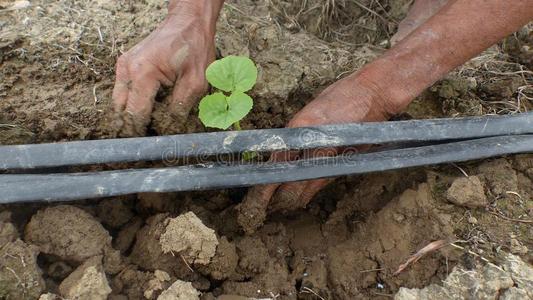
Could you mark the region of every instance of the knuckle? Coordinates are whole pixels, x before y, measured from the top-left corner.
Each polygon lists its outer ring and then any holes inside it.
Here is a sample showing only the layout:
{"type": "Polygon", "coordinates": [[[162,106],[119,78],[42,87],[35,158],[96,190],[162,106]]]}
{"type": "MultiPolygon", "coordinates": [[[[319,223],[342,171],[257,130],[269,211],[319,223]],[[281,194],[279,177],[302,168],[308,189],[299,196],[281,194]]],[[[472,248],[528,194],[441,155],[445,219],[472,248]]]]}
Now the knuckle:
{"type": "Polygon", "coordinates": [[[130,61],[129,66],[131,73],[135,76],[142,75],[143,71],[144,73],[145,71],[146,66],[142,59],[136,59],[138,60],[130,61]]]}
{"type": "Polygon", "coordinates": [[[208,86],[207,82],[199,80],[197,81],[195,81],[191,86],[191,93],[194,95],[198,95],[196,96],[203,94],[207,90],[208,86]]]}
{"type": "Polygon", "coordinates": [[[297,116],[289,122],[288,127],[293,127],[291,128],[298,127],[309,127],[315,125],[317,123],[315,119],[311,117],[303,115],[298,115],[300,116],[297,116]]]}

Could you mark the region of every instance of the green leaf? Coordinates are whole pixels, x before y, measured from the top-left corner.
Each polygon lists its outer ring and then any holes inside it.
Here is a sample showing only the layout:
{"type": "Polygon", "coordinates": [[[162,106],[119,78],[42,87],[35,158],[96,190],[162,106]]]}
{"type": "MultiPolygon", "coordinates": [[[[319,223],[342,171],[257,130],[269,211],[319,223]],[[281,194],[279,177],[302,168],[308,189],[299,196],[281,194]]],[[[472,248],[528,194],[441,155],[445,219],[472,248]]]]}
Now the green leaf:
{"type": "Polygon", "coordinates": [[[205,126],[223,129],[227,129],[232,123],[227,124],[227,114],[228,106],[225,94],[219,92],[209,95],[205,96],[200,102],[199,107],[199,117],[202,122],[205,126]]]}
{"type": "Polygon", "coordinates": [[[206,70],[206,78],[211,85],[220,90],[227,92],[239,91],[244,92],[251,90],[256,83],[258,74],[257,68],[252,60],[247,57],[237,56],[228,56],[212,63],[206,70]]]}
{"type": "Polygon", "coordinates": [[[199,118],[205,126],[222,129],[227,129],[234,123],[244,118],[252,108],[253,104],[253,101],[251,97],[241,92],[234,92],[231,96],[227,97],[222,93],[219,92],[205,97],[200,101],[199,108],[199,118]]]}
{"type": "Polygon", "coordinates": [[[241,120],[249,113],[253,106],[253,101],[251,97],[246,94],[238,91],[233,93],[227,98],[228,102],[228,109],[229,107],[228,113],[230,116],[231,121],[232,119],[232,124],[236,122],[241,120]]]}
{"type": "Polygon", "coordinates": [[[242,159],[249,162],[253,160],[254,158],[258,157],[258,153],[254,151],[246,151],[242,153],[242,159]]]}

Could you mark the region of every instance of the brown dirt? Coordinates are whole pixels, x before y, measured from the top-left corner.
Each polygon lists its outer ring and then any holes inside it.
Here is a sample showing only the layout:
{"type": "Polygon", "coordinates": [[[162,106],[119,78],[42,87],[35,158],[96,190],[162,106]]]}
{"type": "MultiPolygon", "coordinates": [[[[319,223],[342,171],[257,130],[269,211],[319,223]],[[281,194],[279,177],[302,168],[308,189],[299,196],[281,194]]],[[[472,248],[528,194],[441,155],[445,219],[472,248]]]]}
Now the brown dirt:
{"type": "Polygon", "coordinates": [[[161,235],[159,239],[160,245],[164,253],[180,253],[187,263],[202,265],[208,265],[215,254],[217,247],[219,243],[214,231],[204,225],[200,219],[192,212],[188,212],[175,218],[165,220],[166,226],[165,230],[161,235]]]}
{"type": "Polygon", "coordinates": [[[91,215],[81,209],[71,206],[65,206],[61,205],[47,208],[35,214],[25,228],[25,240],[39,247],[40,252],[60,257],[58,259],[80,263],[93,256],[103,254],[105,250],[109,248],[111,244],[111,238],[109,234],[100,223],[95,220],[91,215]]]}
{"type": "MultiPolygon", "coordinates": [[[[176,282],[190,282],[203,299],[239,299],[236,295],[258,298],[295,299],[387,299],[401,288],[419,289],[441,283],[454,269],[483,271],[488,262],[511,268],[504,253],[511,252],[521,256],[526,263],[532,263],[533,221],[533,155],[519,155],[505,158],[340,178],[318,195],[306,208],[290,213],[269,215],[257,232],[246,236],[238,225],[235,207],[242,198],[243,190],[190,193],[146,194],[80,202],[78,206],[46,204],[0,206],[0,299],[35,299],[42,293],[66,294],[61,285],[86,274],[99,278],[99,294],[105,294],[107,281],[111,290],[110,299],[155,299],[176,282]],[[164,253],[161,243],[170,219],[192,211],[205,226],[213,230],[219,243],[208,265],[189,263],[186,252],[164,253]],[[486,199],[487,206],[472,209],[448,202],[455,182],[465,183],[464,173],[480,180],[470,190],[469,199],[486,199]],[[398,275],[392,275],[411,255],[434,240],[460,239],[464,251],[449,246],[428,255],[398,275]],[[87,272],[92,265],[97,272],[87,272]]],[[[131,1],[36,1],[28,8],[0,14],[0,144],[13,144],[108,138],[119,134],[120,120],[110,110],[114,66],[117,56],[147,35],[164,16],[166,8],[163,0],[131,1]]],[[[339,77],[371,60],[383,51],[410,1],[276,1],[231,0],[227,2],[219,21],[218,50],[220,55],[249,54],[260,67],[259,85],[253,91],[255,102],[253,112],[243,123],[244,128],[281,127],[318,92],[339,77]]],[[[487,51],[430,88],[411,105],[402,118],[422,118],[507,113],[530,110],[532,106],[531,40],[532,24],[487,51]]],[[[184,126],[168,114],[162,91],[149,127],[150,134],[204,131],[194,112],[184,126]]],[[[14,1],[0,1],[0,9],[14,1]]],[[[194,234],[184,226],[177,226],[187,234],[194,234]]],[[[505,293],[521,293],[508,288],[505,293]]]]}
{"type": "Polygon", "coordinates": [[[108,283],[102,264],[102,256],[94,256],[86,261],[75,270],[60,284],[59,289],[61,296],[67,299],[82,299],[105,300],[112,291],[108,283]]]}
{"type": "Polygon", "coordinates": [[[0,228],[2,228],[0,235],[0,299],[34,299],[39,297],[41,293],[45,291],[45,283],[42,276],[42,272],[40,268],[37,264],[37,256],[39,253],[37,247],[26,243],[19,239],[17,235],[13,231],[13,224],[0,221],[0,228]]]}

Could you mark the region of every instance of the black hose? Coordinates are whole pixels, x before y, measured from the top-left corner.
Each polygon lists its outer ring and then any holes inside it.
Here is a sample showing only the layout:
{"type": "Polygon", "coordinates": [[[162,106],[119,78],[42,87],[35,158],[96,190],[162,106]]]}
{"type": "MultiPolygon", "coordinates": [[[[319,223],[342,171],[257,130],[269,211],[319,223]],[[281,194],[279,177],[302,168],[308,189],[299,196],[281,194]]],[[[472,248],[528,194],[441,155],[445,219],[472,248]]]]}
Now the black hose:
{"type": "Polygon", "coordinates": [[[47,144],[4,146],[0,147],[0,169],[25,169],[122,162],[164,160],[184,157],[214,155],[226,153],[241,153],[245,151],[271,151],[295,149],[306,149],[326,147],[336,147],[397,142],[436,141],[466,139],[504,135],[533,134],[533,113],[502,116],[487,116],[451,119],[417,120],[389,122],[331,125],[305,128],[252,130],[248,131],[204,133],[168,136],[71,142],[47,144]]]}
{"type": "Polygon", "coordinates": [[[247,186],[280,182],[295,181],[396,169],[418,166],[471,160],[511,154],[533,152],[533,135],[516,135],[510,136],[493,137],[435,145],[362,154],[303,160],[281,163],[263,164],[186,166],[170,168],[112,171],[89,173],[37,175],[0,175],[0,203],[9,203],[40,200],[59,201],[94,198],[113,196],[143,192],[166,192],[198,190],[247,186]]]}

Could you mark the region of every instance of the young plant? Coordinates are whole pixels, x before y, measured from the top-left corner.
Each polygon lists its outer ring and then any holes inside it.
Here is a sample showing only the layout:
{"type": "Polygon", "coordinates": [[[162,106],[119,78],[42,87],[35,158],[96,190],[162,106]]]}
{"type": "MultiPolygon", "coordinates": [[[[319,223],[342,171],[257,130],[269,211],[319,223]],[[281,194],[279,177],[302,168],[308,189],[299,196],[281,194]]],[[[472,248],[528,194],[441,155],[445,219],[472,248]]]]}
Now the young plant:
{"type": "Polygon", "coordinates": [[[225,130],[233,125],[236,130],[241,130],[240,121],[249,113],[253,106],[253,99],[245,93],[252,89],[257,80],[258,71],[253,61],[247,57],[237,56],[229,56],[215,61],[206,69],[206,79],[213,87],[220,90],[212,94],[206,96],[200,101],[199,108],[199,118],[206,127],[211,127],[225,130]]]}

